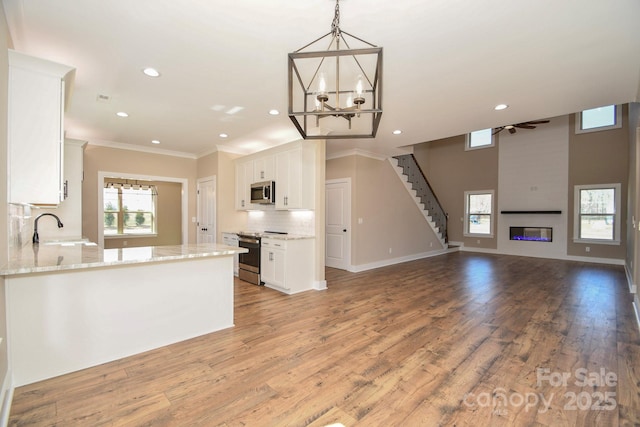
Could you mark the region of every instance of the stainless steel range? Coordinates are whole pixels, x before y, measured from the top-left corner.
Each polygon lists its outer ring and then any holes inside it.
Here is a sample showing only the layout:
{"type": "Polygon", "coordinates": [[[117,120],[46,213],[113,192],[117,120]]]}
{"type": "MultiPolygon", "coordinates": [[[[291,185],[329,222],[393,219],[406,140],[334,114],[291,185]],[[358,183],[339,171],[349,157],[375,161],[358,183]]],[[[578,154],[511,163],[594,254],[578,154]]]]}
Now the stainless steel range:
{"type": "Polygon", "coordinates": [[[260,256],[261,248],[260,242],[261,238],[259,233],[238,232],[239,247],[248,249],[248,253],[239,253],[239,269],[238,276],[240,279],[256,285],[262,285],[263,283],[260,278],[260,256]]]}

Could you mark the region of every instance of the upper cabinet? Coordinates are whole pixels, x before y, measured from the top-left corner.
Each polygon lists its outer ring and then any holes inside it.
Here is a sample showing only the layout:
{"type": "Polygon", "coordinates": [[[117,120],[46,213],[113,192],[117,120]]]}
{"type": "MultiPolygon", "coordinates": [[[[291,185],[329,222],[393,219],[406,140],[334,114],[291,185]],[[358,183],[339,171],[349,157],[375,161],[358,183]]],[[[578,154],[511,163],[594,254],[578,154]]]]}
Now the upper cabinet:
{"type": "Polygon", "coordinates": [[[254,182],[271,181],[275,179],[275,160],[273,155],[266,155],[255,159],[254,164],[254,182]]]}
{"type": "Polygon", "coordinates": [[[70,89],[75,73],[73,68],[9,50],[8,125],[8,202],[42,205],[58,205],[64,198],[64,178],[63,174],[64,130],[63,125],[66,95],[70,89]]]}
{"type": "Polygon", "coordinates": [[[254,160],[248,160],[238,159],[236,162],[236,210],[247,210],[252,208],[252,204],[250,202],[250,186],[254,181],[254,160]]]}
{"type": "Polygon", "coordinates": [[[315,158],[312,151],[306,149],[301,144],[291,149],[283,152],[276,155],[276,209],[314,209],[315,201],[315,158]]]}
{"type": "Polygon", "coordinates": [[[240,210],[257,209],[265,209],[265,205],[251,205],[250,200],[250,185],[255,182],[275,180],[275,210],[311,209],[315,209],[315,202],[316,148],[315,144],[298,141],[241,158],[236,160],[236,209],[240,210]]]}

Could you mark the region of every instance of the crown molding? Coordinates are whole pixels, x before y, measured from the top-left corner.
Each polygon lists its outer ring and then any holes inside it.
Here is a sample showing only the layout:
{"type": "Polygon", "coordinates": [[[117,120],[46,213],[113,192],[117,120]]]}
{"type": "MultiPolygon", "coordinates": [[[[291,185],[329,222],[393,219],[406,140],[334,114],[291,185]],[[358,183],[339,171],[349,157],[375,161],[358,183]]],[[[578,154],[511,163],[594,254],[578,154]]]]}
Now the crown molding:
{"type": "Polygon", "coordinates": [[[148,153],[162,155],[192,159],[196,159],[199,157],[191,153],[181,152],[150,147],[146,147],[123,143],[109,141],[93,140],[89,140],[87,145],[100,146],[110,148],[148,153]]]}

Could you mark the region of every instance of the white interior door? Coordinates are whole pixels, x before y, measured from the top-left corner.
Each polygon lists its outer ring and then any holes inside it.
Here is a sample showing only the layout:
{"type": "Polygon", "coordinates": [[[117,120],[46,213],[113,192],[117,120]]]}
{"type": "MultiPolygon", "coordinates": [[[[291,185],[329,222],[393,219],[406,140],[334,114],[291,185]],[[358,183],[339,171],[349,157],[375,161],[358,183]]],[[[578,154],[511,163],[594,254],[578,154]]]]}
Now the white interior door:
{"type": "Polygon", "coordinates": [[[326,208],[325,223],[326,240],[325,245],[326,249],[325,260],[325,266],[347,270],[351,264],[350,253],[350,248],[351,232],[350,228],[351,220],[351,179],[327,180],[325,189],[326,193],[326,208]]]}
{"type": "Polygon", "coordinates": [[[198,216],[197,221],[198,228],[197,235],[197,243],[216,243],[216,217],[216,193],[215,191],[216,185],[215,176],[198,180],[197,203],[198,216]]]}

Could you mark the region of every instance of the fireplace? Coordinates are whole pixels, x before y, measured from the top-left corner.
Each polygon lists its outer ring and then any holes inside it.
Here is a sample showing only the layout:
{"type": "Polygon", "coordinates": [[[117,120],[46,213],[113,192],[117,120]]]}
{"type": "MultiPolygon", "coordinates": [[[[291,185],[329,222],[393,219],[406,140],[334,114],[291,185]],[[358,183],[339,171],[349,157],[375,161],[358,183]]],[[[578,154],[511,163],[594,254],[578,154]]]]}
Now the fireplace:
{"type": "Polygon", "coordinates": [[[545,242],[552,242],[552,227],[510,227],[510,240],[528,241],[545,242]]]}

